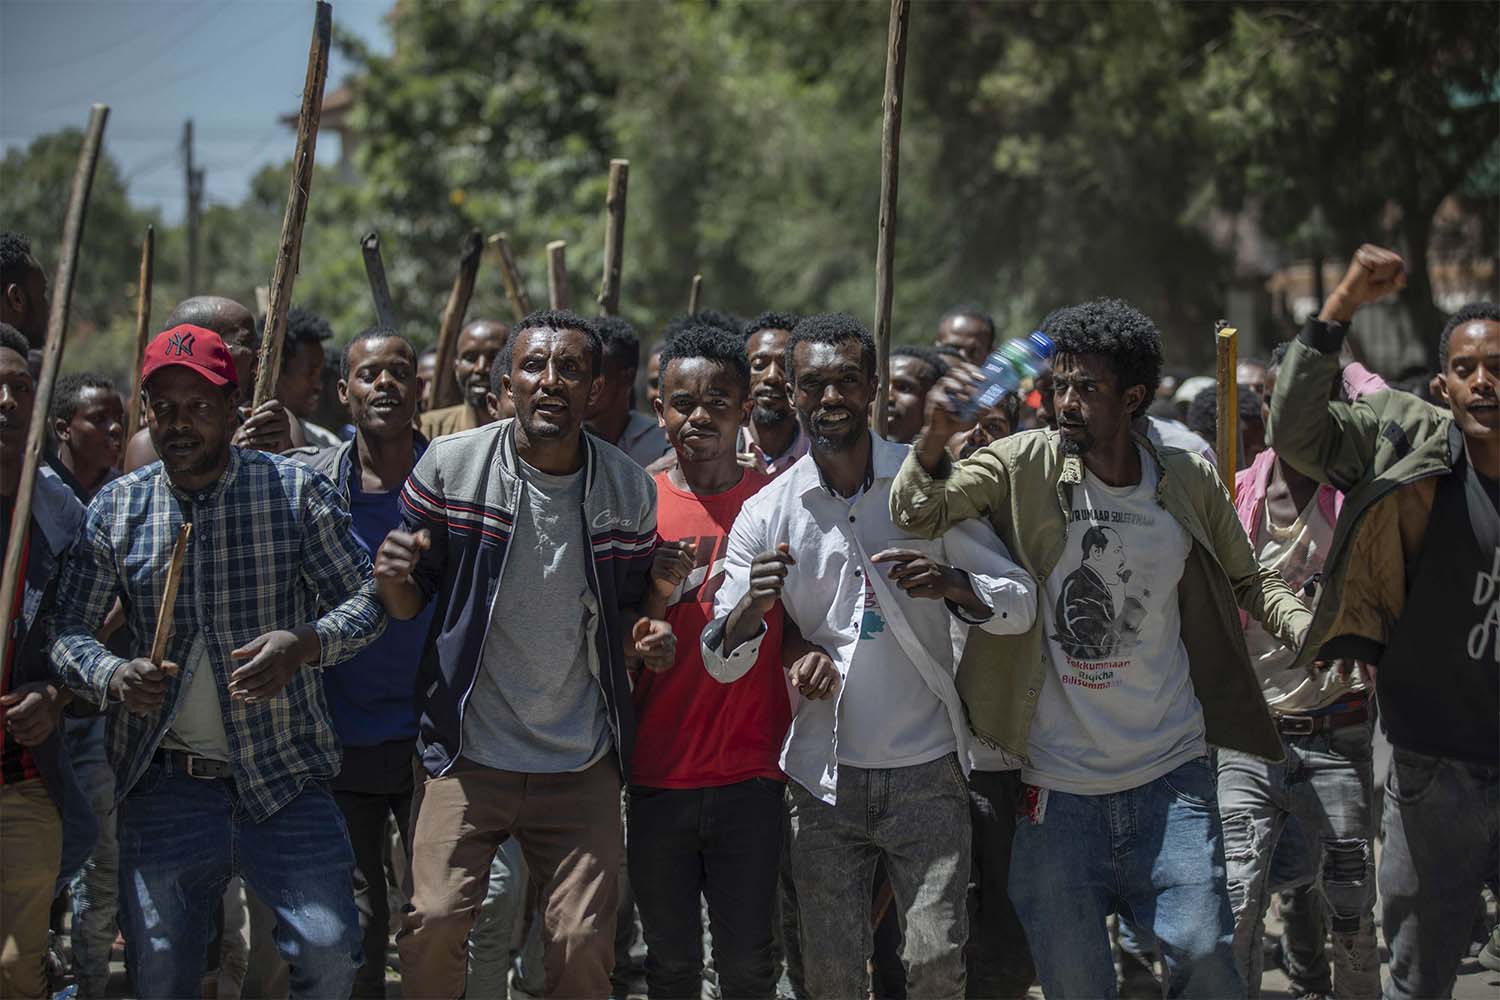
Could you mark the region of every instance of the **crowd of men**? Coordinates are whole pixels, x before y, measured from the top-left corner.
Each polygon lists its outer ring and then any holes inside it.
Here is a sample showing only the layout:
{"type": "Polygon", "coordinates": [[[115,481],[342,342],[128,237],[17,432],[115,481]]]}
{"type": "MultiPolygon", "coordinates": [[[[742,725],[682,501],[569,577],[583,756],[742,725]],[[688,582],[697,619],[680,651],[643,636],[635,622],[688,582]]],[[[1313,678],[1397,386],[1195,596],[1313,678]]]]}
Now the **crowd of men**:
{"type": "Polygon", "coordinates": [[[1058,308],[1040,323],[1055,352],[1033,384],[978,412],[972,404],[997,331],[982,309],[961,306],[940,319],[935,345],[892,352],[886,434],[875,433],[876,345],[849,315],[765,313],[748,323],[711,311],[674,319],[645,357],[629,323],[559,311],[468,323],[454,352],[459,404],[432,410],[432,357],[388,327],[357,332],[337,355],[339,431],[316,424],[329,325],[295,310],[273,401],[248,408],[261,332],[248,308],[214,295],[180,302],[143,355],[139,431],[108,378],[71,374],[56,385],[29,525],[11,525],[47,316],[47,276],[23,236],[0,236],[0,521],[23,535],[23,577],[0,681],[0,996],[49,997],[64,961],[81,997],[105,996],[117,932],[135,996],[384,997],[392,934],[404,997],[607,997],[635,992],[636,927],[644,943],[644,993],[654,998],[1022,997],[1037,982],[1048,997],[1259,996],[1267,912],[1278,892],[1285,931],[1272,952],[1300,995],[1447,997],[1500,869],[1500,306],[1466,305],[1443,328],[1434,402],[1391,386],[1349,355],[1355,312],[1405,284],[1401,258],[1369,245],[1296,338],[1240,368],[1242,467],[1231,494],[1212,466],[1213,386],[1165,376],[1161,336],[1147,315],[1115,298],[1058,308]],[[174,541],[192,524],[164,656],[151,658],[174,541]],[[1371,756],[1377,718],[1394,751],[1381,802],[1371,756]],[[1383,981],[1374,915],[1378,899],[1389,960],[1383,981]]]}

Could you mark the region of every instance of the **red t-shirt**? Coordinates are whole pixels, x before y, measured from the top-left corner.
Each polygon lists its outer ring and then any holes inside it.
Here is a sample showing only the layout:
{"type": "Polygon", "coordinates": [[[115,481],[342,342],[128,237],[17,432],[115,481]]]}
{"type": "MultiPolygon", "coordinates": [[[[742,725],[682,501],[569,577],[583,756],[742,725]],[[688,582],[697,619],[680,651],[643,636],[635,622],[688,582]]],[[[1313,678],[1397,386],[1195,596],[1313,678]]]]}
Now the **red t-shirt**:
{"type": "Polygon", "coordinates": [[[780,748],[791,721],[791,706],[780,656],[782,612],[779,602],[765,618],[768,630],[753,668],[737,681],[726,686],[709,675],[703,663],[699,637],[712,616],[715,593],[723,580],[727,538],[739,510],[771,477],[747,469],[739,485],[719,495],[699,496],[673,487],[666,471],[656,476],[658,532],[664,540],[689,541],[697,547],[697,567],[670,600],[667,617],[678,642],[674,667],[663,673],[644,671],[632,691],[637,717],[637,736],[632,767],[632,783],[658,788],[694,788],[723,786],[759,776],[785,781],[779,766],[780,748]]]}

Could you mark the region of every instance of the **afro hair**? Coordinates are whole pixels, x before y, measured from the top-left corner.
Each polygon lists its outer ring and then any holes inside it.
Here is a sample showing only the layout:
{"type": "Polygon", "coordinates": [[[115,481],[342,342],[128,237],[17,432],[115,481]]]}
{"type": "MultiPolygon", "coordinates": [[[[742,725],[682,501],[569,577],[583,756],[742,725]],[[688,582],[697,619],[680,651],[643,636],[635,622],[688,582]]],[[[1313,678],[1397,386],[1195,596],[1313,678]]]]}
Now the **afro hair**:
{"type": "Polygon", "coordinates": [[[746,340],[757,333],[770,329],[792,331],[800,320],[798,315],[788,312],[764,311],[748,323],[744,329],[744,336],[746,340]]]}
{"type": "Polygon", "coordinates": [[[933,374],[930,381],[935,382],[947,374],[949,367],[944,355],[934,348],[924,346],[902,345],[891,350],[891,357],[907,357],[914,358],[928,365],[933,374]]]}
{"type": "Polygon", "coordinates": [[[603,356],[622,369],[635,369],[639,366],[640,348],[639,338],[632,324],[622,318],[615,316],[600,315],[593,318],[593,324],[598,333],[602,344],[603,356]]]}
{"type": "Polygon", "coordinates": [[[1042,331],[1054,341],[1053,356],[1094,354],[1106,358],[1115,376],[1121,393],[1133,386],[1142,386],[1145,392],[1132,417],[1143,414],[1155,395],[1162,367],[1162,339],[1153,322],[1142,312],[1121,299],[1103,298],[1055,310],[1043,322],[1042,331]]]}

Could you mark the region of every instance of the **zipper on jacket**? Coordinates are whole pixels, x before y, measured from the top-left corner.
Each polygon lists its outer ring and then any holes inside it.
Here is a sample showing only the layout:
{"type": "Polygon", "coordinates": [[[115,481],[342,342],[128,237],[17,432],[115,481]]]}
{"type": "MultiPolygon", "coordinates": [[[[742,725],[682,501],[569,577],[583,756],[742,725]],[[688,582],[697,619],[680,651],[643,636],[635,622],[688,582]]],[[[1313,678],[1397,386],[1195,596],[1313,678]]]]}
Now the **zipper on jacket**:
{"type": "MultiPolygon", "coordinates": [[[[474,671],[458,705],[457,741],[447,763],[436,777],[446,776],[452,769],[461,755],[463,743],[463,721],[467,702],[481,672],[484,668],[483,656],[493,618],[495,604],[499,599],[500,591],[511,548],[515,537],[515,523],[513,522],[511,539],[507,543],[495,584],[494,592],[488,605],[484,628],[481,638],[479,654],[474,671]]],[[[513,516],[517,521],[520,516],[519,508],[524,481],[517,473],[517,485],[512,496],[512,508],[513,516]]]]}

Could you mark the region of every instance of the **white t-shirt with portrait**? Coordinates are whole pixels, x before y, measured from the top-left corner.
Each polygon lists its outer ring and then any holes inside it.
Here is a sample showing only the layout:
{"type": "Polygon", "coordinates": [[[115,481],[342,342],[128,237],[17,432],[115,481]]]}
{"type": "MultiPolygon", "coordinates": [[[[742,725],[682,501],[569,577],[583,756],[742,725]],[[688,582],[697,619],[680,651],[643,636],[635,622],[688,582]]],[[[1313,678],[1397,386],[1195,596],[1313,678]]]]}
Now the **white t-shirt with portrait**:
{"type": "Polygon", "coordinates": [[[1083,482],[1074,487],[1065,550],[1048,578],[1042,610],[1049,664],[1029,738],[1030,766],[1023,768],[1023,779],[1032,785],[1075,794],[1108,794],[1141,786],[1206,752],[1202,711],[1192,686],[1181,628],[1177,589],[1192,542],[1186,531],[1155,499],[1159,474],[1153,457],[1140,448],[1142,479],[1137,485],[1113,488],[1086,471],[1083,482]]]}

